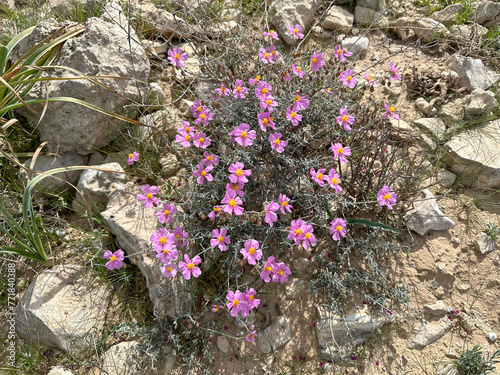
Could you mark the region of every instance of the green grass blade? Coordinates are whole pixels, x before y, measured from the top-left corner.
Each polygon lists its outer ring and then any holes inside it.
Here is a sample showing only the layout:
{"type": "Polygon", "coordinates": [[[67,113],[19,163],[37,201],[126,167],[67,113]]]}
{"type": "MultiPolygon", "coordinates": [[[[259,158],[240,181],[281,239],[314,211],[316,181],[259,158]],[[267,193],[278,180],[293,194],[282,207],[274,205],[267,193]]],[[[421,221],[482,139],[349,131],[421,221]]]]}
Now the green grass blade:
{"type": "Polygon", "coordinates": [[[382,229],[390,231],[399,234],[399,231],[392,227],[388,225],[377,222],[373,222],[363,219],[352,219],[348,218],[347,221],[350,224],[356,224],[363,225],[368,227],[382,229]]]}

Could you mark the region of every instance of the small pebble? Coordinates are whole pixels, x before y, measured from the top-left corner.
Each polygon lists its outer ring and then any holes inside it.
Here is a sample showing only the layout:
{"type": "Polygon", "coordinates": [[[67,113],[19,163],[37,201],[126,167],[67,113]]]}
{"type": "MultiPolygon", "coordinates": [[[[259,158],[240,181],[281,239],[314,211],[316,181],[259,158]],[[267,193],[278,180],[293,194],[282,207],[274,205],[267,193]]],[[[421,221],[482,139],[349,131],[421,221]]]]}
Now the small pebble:
{"type": "Polygon", "coordinates": [[[493,332],[491,332],[488,337],[492,342],[493,340],[493,342],[497,340],[497,334],[493,332]]]}

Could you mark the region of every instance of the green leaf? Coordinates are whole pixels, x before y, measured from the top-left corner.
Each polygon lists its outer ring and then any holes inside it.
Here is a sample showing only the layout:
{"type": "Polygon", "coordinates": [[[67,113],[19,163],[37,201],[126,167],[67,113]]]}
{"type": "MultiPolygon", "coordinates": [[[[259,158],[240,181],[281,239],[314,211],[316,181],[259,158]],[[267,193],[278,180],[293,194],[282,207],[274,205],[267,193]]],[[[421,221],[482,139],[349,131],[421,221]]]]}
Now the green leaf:
{"type": "Polygon", "coordinates": [[[399,231],[392,227],[388,225],[377,222],[373,222],[363,219],[352,219],[348,218],[347,221],[350,224],[357,224],[367,226],[373,228],[378,228],[386,230],[399,234],[399,231]]]}

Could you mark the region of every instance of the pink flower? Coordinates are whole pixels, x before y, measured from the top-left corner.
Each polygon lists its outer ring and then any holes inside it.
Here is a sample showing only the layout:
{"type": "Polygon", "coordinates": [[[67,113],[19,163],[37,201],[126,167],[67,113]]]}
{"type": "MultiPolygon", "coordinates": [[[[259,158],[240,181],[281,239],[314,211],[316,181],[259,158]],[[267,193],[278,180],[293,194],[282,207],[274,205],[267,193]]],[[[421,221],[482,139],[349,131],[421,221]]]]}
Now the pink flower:
{"type": "Polygon", "coordinates": [[[224,206],[216,206],[212,209],[214,210],[207,216],[214,222],[216,215],[221,211],[219,210],[224,208],[224,206]]]}
{"type": "Polygon", "coordinates": [[[328,184],[333,188],[335,189],[336,193],[340,193],[342,192],[342,188],[338,185],[341,181],[340,177],[336,172],[336,170],[332,168],[333,169],[330,169],[327,179],[328,184]]]}
{"type": "Polygon", "coordinates": [[[264,64],[272,63],[273,62],[273,58],[272,54],[268,51],[266,51],[262,46],[259,50],[258,56],[264,64]]]}
{"type": "Polygon", "coordinates": [[[177,271],[177,265],[174,263],[166,263],[161,269],[161,273],[166,277],[173,277],[176,275],[177,271]]]}
{"type": "Polygon", "coordinates": [[[197,133],[192,137],[194,146],[198,148],[204,148],[208,147],[211,143],[211,139],[204,133],[197,133]]]}
{"type": "Polygon", "coordinates": [[[180,143],[182,146],[186,147],[190,147],[192,138],[194,136],[194,132],[190,131],[186,132],[184,128],[183,129],[182,127],[177,129],[178,134],[176,136],[176,142],[180,143]]]}
{"type": "Polygon", "coordinates": [[[387,206],[388,209],[393,209],[392,204],[396,203],[397,198],[396,194],[392,193],[391,194],[391,189],[389,186],[385,185],[382,189],[380,189],[377,195],[377,198],[380,206],[387,206]]]}
{"type": "Polygon", "coordinates": [[[269,126],[275,129],[275,122],[274,124],[273,119],[270,115],[270,112],[263,112],[258,114],[258,120],[260,128],[262,131],[266,132],[267,128],[265,127],[269,126]]]}
{"type": "MultiPolygon", "coordinates": [[[[248,289],[250,288],[246,287],[245,294],[246,299],[248,303],[248,309],[251,310],[254,308],[258,307],[260,303],[260,299],[256,299],[255,297],[256,295],[256,291],[252,288],[248,289]]],[[[253,326],[249,327],[252,328],[253,328],[253,326]]]]}
{"type": "Polygon", "coordinates": [[[274,97],[270,94],[269,94],[264,97],[261,97],[261,100],[259,104],[260,108],[264,109],[262,110],[266,110],[270,113],[274,111],[274,107],[278,106],[278,104],[274,99],[274,97]]]}
{"type": "Polygon", "coordinates": [[[291,209],[289,203],[287,203],[291,200],[286,195],[280,194],[279,196],[280,210],[282,214],[286,214],[286,212],[290,213],[291,211],[291,209]]]}
{"type": "Polygon", "coordinates": [[[337,241],[340,241],[340,236],[345,237],[346,235],[346,221],[340,218],[335,218],[334,220],[330,222],[330,235],[331,233],[333,239],[337,241]]]}
{"type": "Polygon", "coordinates": [[[243,214],[244,210],[241,206],[242,202],[241,198],[237,196],[236,192],[233,190],[226,190],[225,196],[221,202],[221,203],[225,204],[224,208],[224,212],[229,213],[231,216],[233,213],[238,216],[243,214]]]}
{"type": "Polygon", "coordinates": [[[253,141],[256,137],[256,131],[252,130],[250,132],[250,126],[245,123],[241,123],[239,126],[235,127],[235,129],[227,135],[232,136],[231,143],[237,143],[245,147],[253,145],[253,141]]]}
{"type": "Polygon", "coordinates": [[[173,221],[171,214],[174,214],[178,212],[176,206],[165,203],[163,203],[163,209],[155,212],[155,214],[158,218],[159,222],[163,224],[166,222],[167,223],[172,223],[173,221]]]}
{"type": "Polygon", "coordinates": [[[304,239],[304,234],[306,222],[300,219],[296,220],[292,220],[291,225],[290,231],[288,237],[289,240],[294,240],[297,245],[304,239]]]}
{"type": "Polygon", "coordinates": [[[358,81],[357,79],[353,77],[354,72],[350,69],[349,69],[342,73],[341,73],[339,77],[342,83],[346,86],[350,88],[354,88],[356,85],[358,81]]]}
{"type": "MultiPolygon", "coordinates": [[[[193,117],[197,118],[200,116],[201,112],[205,110],[206,109],[205,107],[201,105],[201,101],[200,100],[196,100],[190,107],[190,111],[192,112],[193,116],[193,117]]],[[[183,122],[184,124],[184,121],[183,122]]]]}
{"type": "Polygon", "coordinates": [[[235,82],[235,87],[233,91],[234,97],[234,98],[238,99],[242,99],[245,98],[245,94],[249,91],[248,90],[246,87],[242,87],[243,83],[243,81],[239,79],[238,78],[235,82]]]}
{"type": "Polygon", "coordinates": [[[276,264],[273,275],[273,282],[278,282],[278,281],[282,284],[287,280],[289,275],[291,275],[291,272],[289,268],[282,262],[276,264]]]}
{"type": "Polygon", "coordinates": [[[220,309],[224,309],[224,306],[218,305],[214,305],[216,304],[212,305],[212,311],[215,312],[219,312],[220,309]]]}
{"type": "Polygon", "coordinates": [[[248,315],[247,307],[248,309],[248,303],[245,299],[245,294],[239,291],[233,292],[234,291],[229,291],[226,297],[227,301],[229,301],[226,306],[232,317],[237,317],[239,312],[244,316],[248,315]]]}
{"type": "Polygon", "coordinates": [[[184,278],[188,281],[191,277],[191,275],[196,278],[200,276],[201,275],[201,271],[199,267],[196,266],[202,262],[201,258],[197,254],[191,261],[187,254],[184,254],[184,261],[186,262],[180,261],[179,264],[179,269],[182,273],[184,278]]]}
{"type": "Polygon", "coordinates": [[[288,28],[289,35],[290,35],[295,39],[303,39],[305,35],[300,32],[303,30],[301,26],[298,24],[294,25],[290,25],[288,28]]]}
{"type": "Polygon", "coordinates": [[[170,234],[174,236],[175,245],[178,246],[186,246],[187,242],[186,240],[189,236],[190,235],[186,232],[184,232],[180,226],[177,226],[170,234]]]}
{"type": "Polygon", "coordinates": [[[220,96],[218,97],[228,96],[230,95],[229,91],[231,91],[224,85],[226,84],[222,83],[221,84],[220,88],[213,90],[220,96]]]}
{"type": "Polygon", "coordinates": [[[375,86],[375,82],[372,76],[367,75],[369,74],[364,73],[364,76],[366,80],[367,80],[370,85],[375,86]]]}
{"type": "Polygon", "coordinates": [[[263,37],[267,37],[269,36],[274,39],[276,40],[280,40],[279,39],[277,32],[275,32],[275,31],[271,29],[269,32],[263,32],[263,37]]]}
{"type": "Polygon", "coordinates": [[[177,132],[180,133],[182,132],[187,133],[193,133],[194,129],[195,130],[190,124],[188,121],[182,121],[182,126],[178,128],[177,127],[177,132]]]}
{"type": "Polygon", "coordinates": [[[262,258],[262,250],[259,249],[259,242],[253,239],[249,240],[244,243],[244,248],[241,249],[240,252],[243,256],[244,259],[247,260],[250,265],[256,265],[256,262],[262,258]]]}
{"type": "Polygon", "coordinates": [[[273,256],[270,256],[265,263],[263,271],[260,274],[261,279],[266,283],[271,281],[271,276],[273,273],[276,266],[275,259],[273,256]]]}
{"type": "Polygon", "coordinates": [[[348,52],[347,48],[342,48],[338,45],[336,46],[335,57],[341,61],[346,61],[346,57],[348,57],[352,56],[352,52],[348,52]]]}
{"type": "Polygon", "coordinates": [[[212,235],[214,238],[210,240],[211,247],[214,248],[218,246],[220,251],[225,251],[227,250],[227,246],[231,243],[229,236],[226,236],[227,232],[228,231],[224,228],[219,229],[221,230],[215,229],[212,231],[212,235]]]}
{"type": "Polygon", "coordinates": [[[234,190],[239,197],[243,197],[245,193],[244,192],[242,189],[244,188],[244,184],[240,182],[232,184],[231,183],[227,183],[226,186],[226,190],[234,190]]]}
{"type": "Polygon", "coordinates": [[[302,242],[302,246],[307,250],[310,246],[316,244],[317,240],[313,233],[313,226],[305,223],[304,228],[304,238],[302,242]]]}
{"type": "Polygon", "coordinates": [[[135,164],[133,163],[139,160],[140,153],[134,152],[129,154],[128,155],[128,159],[127,164],[131,165],[135,164]]]}
{"type": "Polygon", "coordinates": [[[249,80],[249,84],[252,86],[260,81],[261,77],[262,76],[258,75],[254,78],[250,78],[249,80]]]}
{"type": "Polygon", "coordinates": [[[178,256],[178,252],[173,244],[169,244],[169,246],[168,246],[162,250],[157,249],[156,251],[157,253],[156,257],[160,259],[162,263],[166,264],[170,262],[178,256]]]}
{"type": "Polygon", "coordinates": [[[323,58],[323,53],[317,54],[316,53],[314,50],[311,57],[311,70],[316,72],[317,71],[324,66],[325,62],[323,58]]]}
{"type": "Polygon", "coordinates": [[[253,330],[245,337],[246,341],[254,343],[257,336],[257,334],[255,330],[253,330]]]}
{"type": "Polygon", "coordinates": [[[268,83],[264,81],[259,81],[261,82],[258,82],[256,87],[255,90],[255,94],[261,101],[269,95],[270,95],[270,91],[272,90],[272,86],[268,83]]]}
{"type": "Polygon", "coordinates": [[[271,146],[272,149],[276,149],[277,153],[282,153],[287,145],[287,141],[283,141],[281,140],[282,134],[280,133],[275,132],[275,133],[269,135],[269,139],[271,146]]]}
{"type": "Polygon", "coordinates": [[[187,54],[183,52],[183,50],[178,47],[174,47],[173,50],[168,49],[168,60],[174,65],[178,68],[185,66],[185,62],[188,58],[187,54]]]}
{"type": "Polygon", "coordinates": [[[161,228],[154,232],[153,232],[150,238],[150,242],[152,242],[154,251],[161,251],[165,249],[170,249],[175,246],[175,239],[174,235],[169,233],[169,231],[165,228],[161,228]]]}
{"type": "Polygon", "coordinates": [[[341,127],[342,125],[345,131],[350,131],[351,129],[349,125],[351,125],[355,122],[355,118],[349,115],[347,110],[346,108],[342,108],[339,110],[340,116],[336,117],[337,121],[341,127]]]}
{"type": "Polygon", "coordinates": [[[205,108],[199,115],[196,119],[195,122],[195,124],[199,125],[203,124],[203,126],[207,126],[209,123],[209,121],[213,119],[213,114],[208,110],[210,109],[205,108]]]}
{"type": "Polygon", "coordinates": [[[277,221],[277,216],[275,212],[279,209],[279,205],[275,202],[270,202],[267,206],[265,210],[265,222],[269,224],[272,228],[274,223],[275,222],[277,221]]]}
{"type": "Polygon", "coordinates": [[[301,96],[297,94],[295,94],[294,97],[295,101],[294,102],[293,109],[294,111],[298,111],[303,109],[307,109],[309,106],[310,101],[306,99],[305,100],[306,96],[301,96]]]}
{"type": "Polygon", "coordinates": [[[244,164],[240,162],[236,162],[236,163],[231,164],[227,170],[231,173],[229,177],[231,183],[242,183],[244,184],[248,182],[248,180],[246,177],[252,175],[251,170],[244,170],[244,164]]]}
{"type": "Polygon", "coordinates": [[[214,154],[209,154],[206,150],[204,153],[204,159],[202,159],[202,162],[206,164],[207,166],[211,166],[213,167],[217,165],[218,165],[219,161],[217,156],[214,154]]]}
{"type": "Polygon", "coordinates": [[[271,45],[267,50],[271,55],[271,63],[273,63],[277,61],[279,55],[278,54],[274,45],[271,45]]]}
{"type": "Polygon", "coordinates": [[[401,80],[401,75],[396,73],[399,71],[397,70],[399,69],[394,66],[393,62],[390,62],[391,77],[389,78],[392,80],[401,80]]]}
{"type": "Polygon", "coordinates": [[[303,78],[305,74],[304,70],[300,67],[296,66],[293,64],[292,65],[292,71],[295,75],[301,77],[299,78],[303,78]]]}
{"type": "Polygon", "coordinates": [[[389,116],[395,119],[395,120],[399,120],[401,118],[395,112],[394,114],[395,108],[396,107],[391,106],[390,108],[384,101],[384,106],[386,110],[386,112],[384,116],[385,117],[389,116]]]}
{"type": "Polygon", "coordinates": [[[140,189],[146,194],[137,194],[137,199],[139,202],[144,201],[144,207],[149,208],[147,207],[152,207],[153,205],[157,205],[159,204],[159,200],[153,196],[159,193],[159,190],[157,186],[143,185],[140,189]]]}
{"type": "Polygon", "coordinates": [[[333,144],[332,142],[331,147],[331,149],[334,154],[334,161],[338,158],[341,163],[346,163],[348,162],[345,156],[350,156],[351,154],[351,150],[349,146],[344,147],[339,143],[333,144]]]}
{"type": "Polygon", "coordinates": [[[123,266],[124,255],[124,252],[120,249],[117,250],[117,251],[113,253],[109,250],[106,250],[103,256],[105,259],[109,259],[109,261],[104,266],[110,270],[119,269],[123,266]]]}
{"type": "Polygon", "coordinates": [[[324,182],[327,181],[327,177],[324,175],[325,171],[324,167],[320,169],[316,172],[314,168],[311,167],[310,171],[310,175],[311,175],[313,181],[318,183],[320,186],[324,186],[324,182]]]}
{"type": "Polygon", "coordinates": [[[207,182],[213,181],[213,176],[209,173],[213,170],[213,166],[205,166],[203,162],[201,162],[196,166],[197,170],[193,171],[193,176],[197,176],[197,180],[196,180],[198,184],[203,185],[205,178],[207,182]]]}
{"type": "Polygon", "coordinates": [[[286,82],[291,81],[292,78],[291,77],[289,73],[290,72],[286,72],[286,74],[284,76],[284,81],[286,82]]]}
{"type": "Polygon", "coordinates": [[[288,108],[287,106],[286,119],[290,121],[291,121],[293,126],[297,126],[298,124],[302,119],[302,115],[298,114],[296,111],[292,110],[290,106],[288,108]]]}

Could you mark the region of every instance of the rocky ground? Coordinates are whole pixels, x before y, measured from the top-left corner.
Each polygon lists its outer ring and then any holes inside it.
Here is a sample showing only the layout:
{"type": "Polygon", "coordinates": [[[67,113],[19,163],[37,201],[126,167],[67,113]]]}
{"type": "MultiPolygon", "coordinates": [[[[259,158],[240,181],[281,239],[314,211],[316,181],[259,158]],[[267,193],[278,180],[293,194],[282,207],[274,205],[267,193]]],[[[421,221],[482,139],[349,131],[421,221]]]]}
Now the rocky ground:
{"type": "MultiPolygon", "coordinates": [[[[91,100],[96,105],[161,129],[167,137],[174,137],[179,122],[189,117],[189,104],[211,88],[202,54],[211,48],[219,48],[230,31],[256,38],[273,26],[287,44],[287,25],[299,23],[306,29],[305,48],[318,44],[327,57],[333,54],[338,43],[355,54],[351,58],[355,72],[379,77],[393,61],[403,76],[403,81],[377,85],[371,95],[375,100],[392,103],[403,117],[391,124],[401,138],[414,139],[437,172],[422,183],[421,196],[404,218],[407,229],[400,238],[412,246],[407,254],[390,262],[392,283],[410,285],[409,307],[371,316],[360,301],[353,301],[345,316],[332,316],[321,307],[325,297],[311,292],[311,283],[321,258],[329,255],[310,249],[295,253],[289,260],[294,275],[284,284],[265,285],[260,308],[243,322],[226,326],[227,318],[210,311],[183,331],[195,338],[198,325],[212,327],[212,334],[190,344],[206,348],[213,361],[208,373],[229,374],[377,374],[458,374],[451,363],[477,344],[487,353],[500,349],[496,335],[500,332],[498,243],[485,230],[500,226],[500,62],[500,2],[492,1],[445,3],[429,1],[418,2],[281,0],[203,3],[195,0],[176,3],[136,0],[122,3],[107,3],[99,17],[88,19],[84,36],[65,42],[57,64],[70,66],[87,75],[114,75],[130,79],[109,81],[108,85],[123,97],[85,81],[47,84],[52,96],[66,95],[91,100]],[[184,75],[167,63],[167,49],[180,45],[189,55],[184,75]],[[245,325],[256,324],[259,339],[253,344],[240,339],[245,325]],[[204,27],[199,19],[219,11],[204,27]],[[132,106],[124,98],[137,98],[132,106]],[[330,361],[333,353],[342,360],[330,361]]],[[[147,126],[129,134],[122,123],[106,121],[90,110],[75,106],[49,106],[37,130],[41,141],[48,141],[48,151],[62,156],[39,155],[33,168],[41,172],[60,166],[83,165],[105,168],[61,174],[61,178],[74,184],[99,213],[95,222],[63,207],[84,211],[85,200],[66,198],[56,209],[40,194],[40,208],[54,230],[52,257],[55,267],[47,269],[18,260],[18,284],[17,326],[22,374],[161,374],[204,373],[198,368],[188,368],[189,346],[181,356],[167,345],[160,350],[161,362],[153,360],[151,347],[143,348],[155,325],[155,316],[173,317],[189,311],[191,303],[184,279],[169,283],[160,273],[157,259],[148,254],[150,233],[157,228],[157,221],[135,198],[142,180],[127,169],[127,155],[140,142],[149,142],[150,153],[158,155],[140,172],[156,174],[176,185],[181,184],[186,171],[175,155],[155,148],[154,135],[147,126]],[[106,271],[94,272],[103,250],[116,241],[132,260],[125,274],[133,283],[113,283],[106,271]],[[147,371],[133,368],[136,363],[149,366],[147,371]]],[[[54,20],[42,22],[19,48],[18,55],[60,27],[54,20]]],[[[72,18],[69,1],[50,0],[44,5],[60,18],[72,18]]],[[[2,195],[14,214],[19,212],[18,195],[3,185],[2,195]]],[[[66,184],[43,186],[54,198],[66,188],[66,184]]],[[[30,8],[26,2],[2,1],[12,9],[30,8]]],[[[35,124],[38,119],[25,108],[17,113],[35,124]]],[[[247,275],[257,288],[262,281],[256,275],[247,275]]],[[[45,97],[44,86],[32,94],[45,97]]],[[[32,159],[21,159],[29,167],[32,159]]]]}

